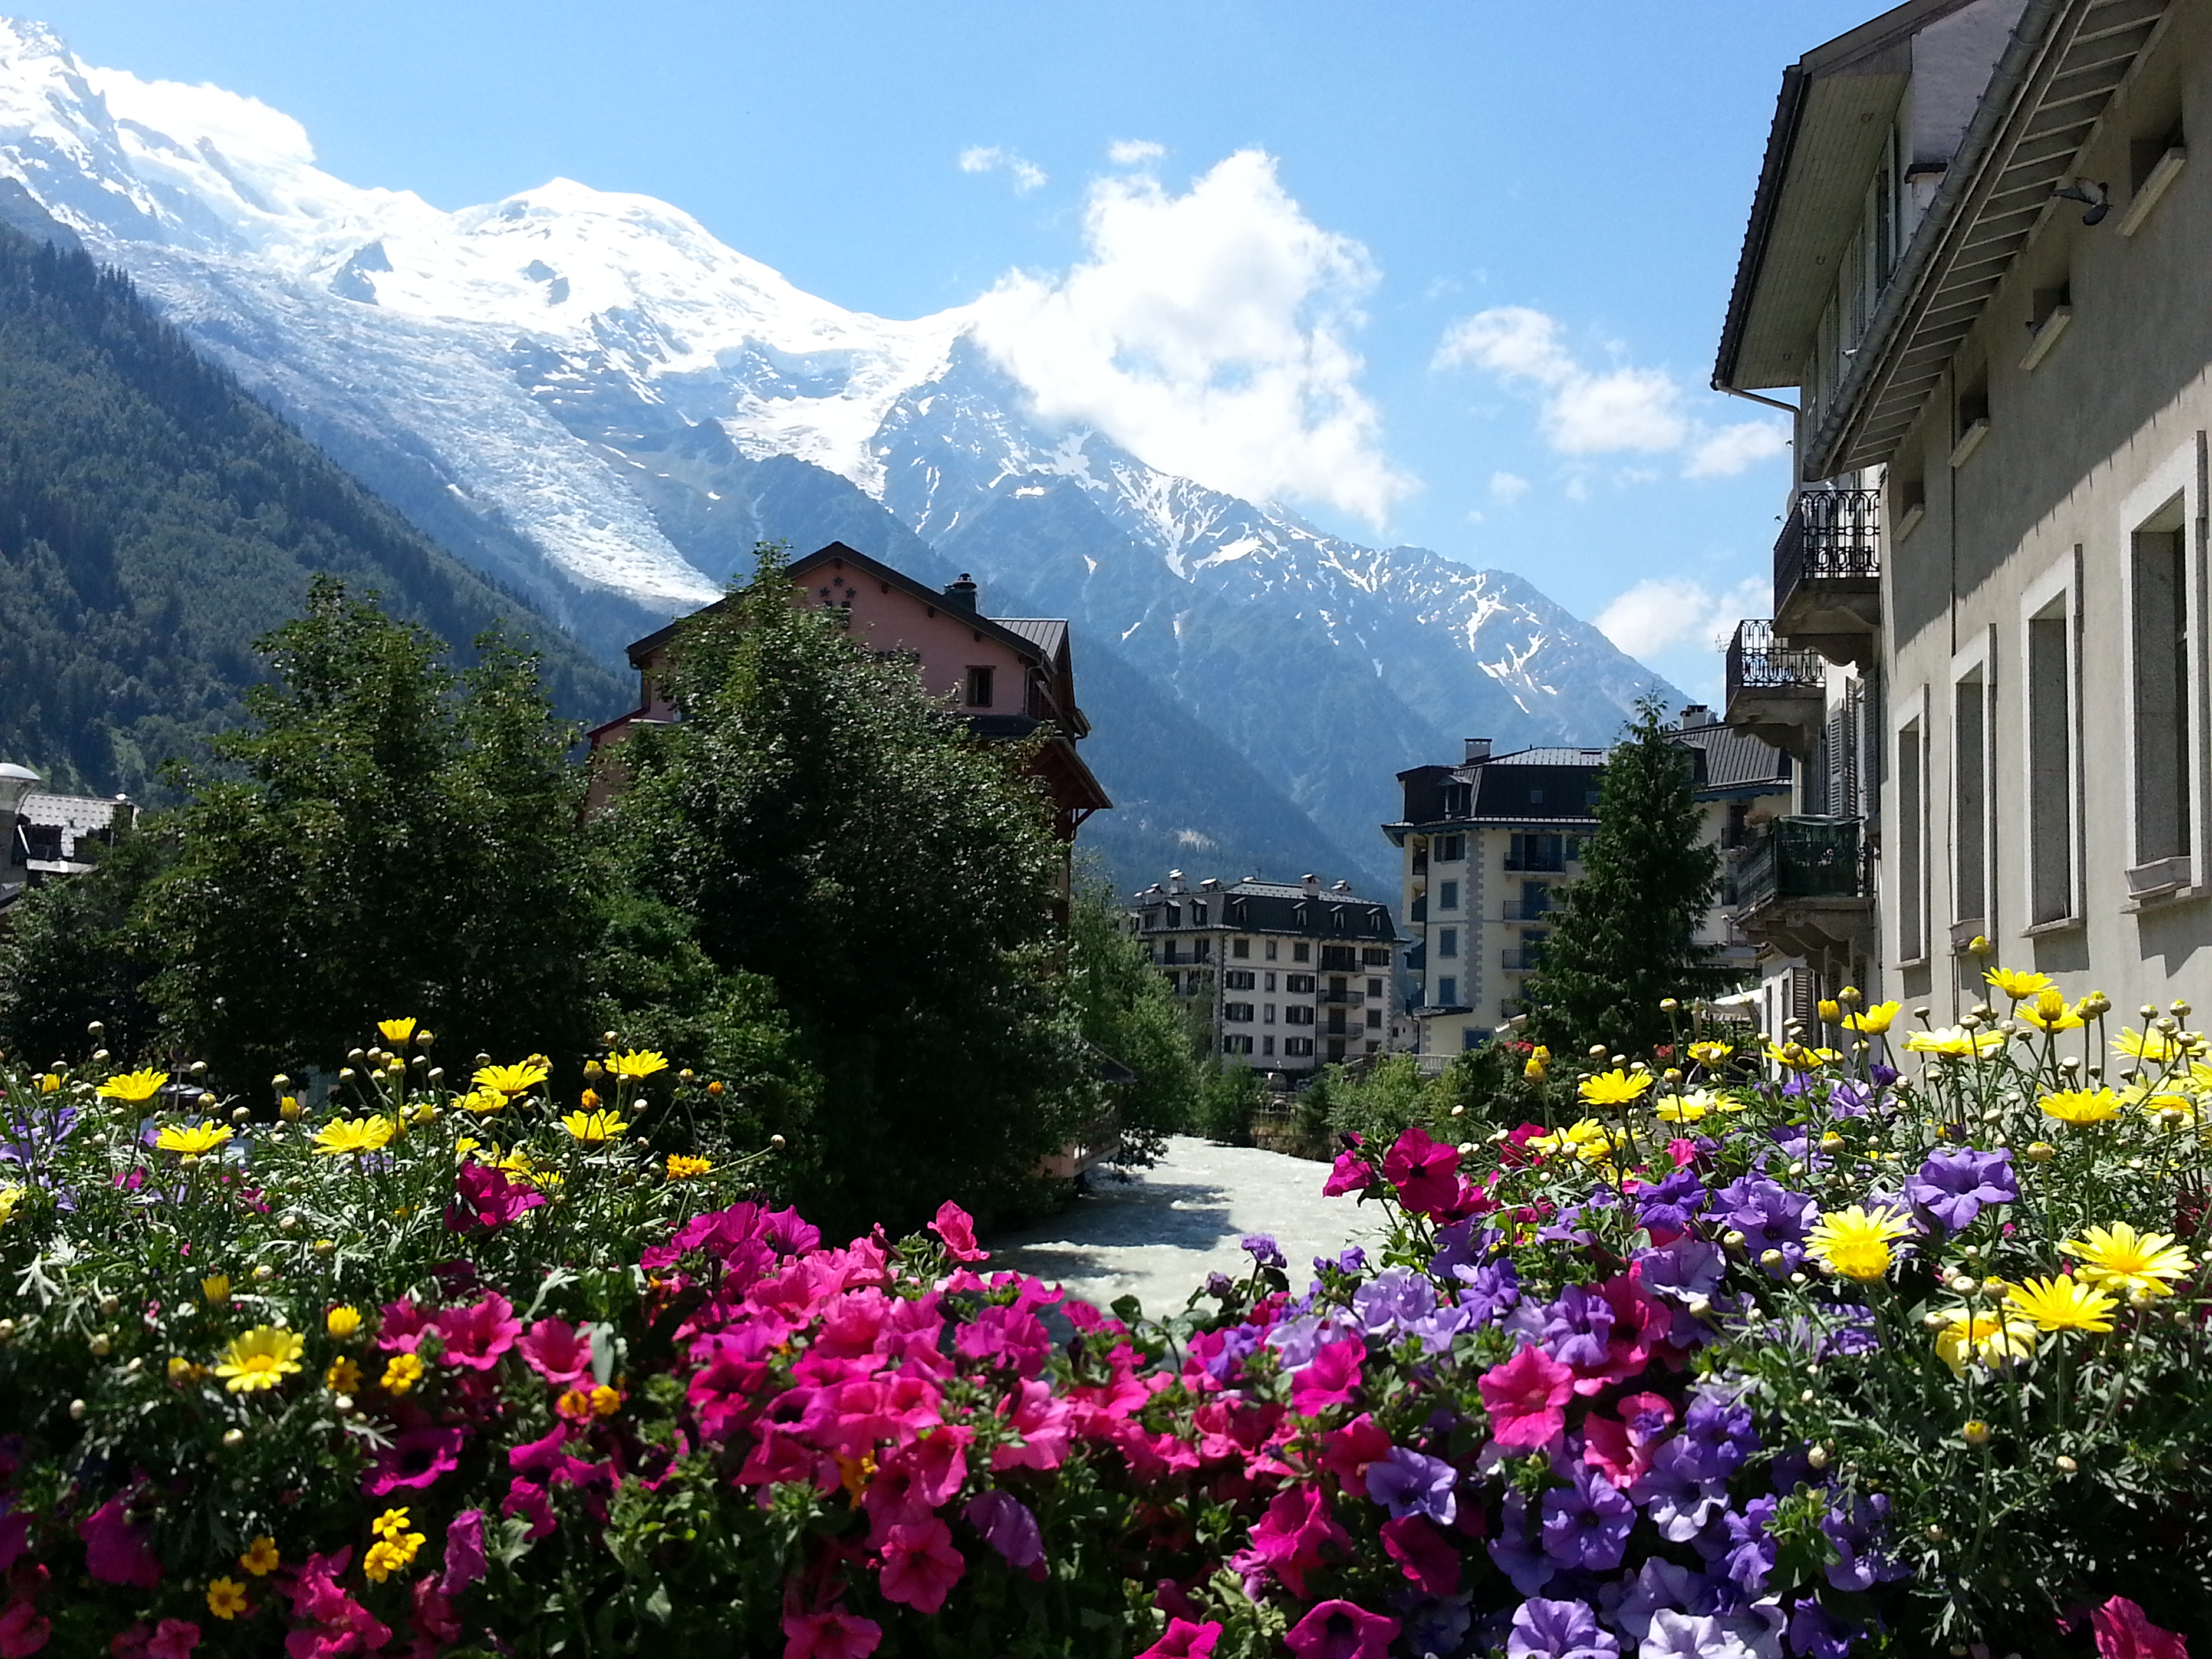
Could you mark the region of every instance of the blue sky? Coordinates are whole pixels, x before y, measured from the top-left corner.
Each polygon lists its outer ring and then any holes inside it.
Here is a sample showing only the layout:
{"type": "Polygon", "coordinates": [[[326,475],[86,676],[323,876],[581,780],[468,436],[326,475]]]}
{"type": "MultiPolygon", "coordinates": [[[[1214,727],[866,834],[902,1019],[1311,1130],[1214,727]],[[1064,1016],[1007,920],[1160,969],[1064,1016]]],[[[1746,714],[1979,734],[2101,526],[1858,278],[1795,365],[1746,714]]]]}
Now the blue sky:
{"type": "MultiPolygon", "coordinates": [[[[52,0],[39,10],[89,63],[250,94],[303,121],[327,170],[353,183],[410,189],[447,210],[500,198],[556,176],[664,198],[807,289],[850,307],[906,317],[972,300],[1019,270],[1054,293],[1080,267],[1139,309],[1195,221],[1266,283],[1283,277],[1282,338],[1198,368],[1234,389],[1295,357],[1282,394],[1316,407],[1343,441],[1296,450],[1280,492],[1327,527],[1521,573],[1695,692],[1717,690],[1711,628],[1766,607],[1759,594],[1788,471],[1761,410],[1704,389],[1783,64],[1877,9],[1824,0],[1596,4],[1086,3],[793,4],[383,0],[352,8],[297,0],[52,0]]],[[[1158,466],[1236,473],[1235,432],[1190,447],[1187,430],[1121,433],[1158,466]]],[[[1119,337],[1128,351],[1164,349],[1141,334],[1119,337]]]]}

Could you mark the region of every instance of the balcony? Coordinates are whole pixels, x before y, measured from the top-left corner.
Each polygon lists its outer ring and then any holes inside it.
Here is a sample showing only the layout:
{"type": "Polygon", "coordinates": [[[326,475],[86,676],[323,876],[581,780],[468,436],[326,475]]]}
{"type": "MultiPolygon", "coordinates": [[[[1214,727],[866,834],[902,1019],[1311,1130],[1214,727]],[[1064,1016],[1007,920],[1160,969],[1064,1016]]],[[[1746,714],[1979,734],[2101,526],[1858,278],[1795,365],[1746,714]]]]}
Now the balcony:
{"type": "Polygon", "coordinates": [[[1556,908],[1548,895],[1540,901],[1525,898],[1505,901],[1502,908],[1501,920],[1506,922],[1531,922],[1549,918],[1556,915],[1556,908]]]}
{"type": "Polygon", "coordinates": [[[1746,938],[1789,955],[1816,958],[1837,951],[1864,952],[1872,944],[1873,854],[1859,820],[1785,816],[1749,842],[1732,870],[1728,893],[1735,926],[1746,938]]]}
{"type": "Polygon", "coordinates": [[[1807,757],[1824,723],[1826,660],[1816,649],[1780,643],[1776,635],[1776,624],[1763,619],[1741,620],[1726,649],[1724,720],[1778,745],[1800,761],[1807,757]]]}
{"type": "Polygon", "coordinates": [[[1318,994],[1318,1002],[1324,1006],[1344,1006],[1358,1008],[1365,1006],[1366,999],[1364,992],[1324,990],[1318,994]]]}
{"type": "Polygon", "coordinates": [[[1509,947],[1502,951],[1501,964],[1504,970],[1511,973],[1528,973],[1539,971],[1541,966],[1542,951],[1540,947],[1509,947]]]}
{"type": "Polygon", "coordinates": [[[1872,659],[1880,626],[1880,490],[1810,489],[1802,490],[1774,549],[1774,628],[1781,635],[1840,665],[1867,666],[1872,659]]]}
{"type": "Polygon", "coordinates": [[[1408,919],[1411,923],[1418,924],[1426,921],[1428,914],[1427,895],[1424,894],[1413,901],[1408,908],[1408,919]]]}

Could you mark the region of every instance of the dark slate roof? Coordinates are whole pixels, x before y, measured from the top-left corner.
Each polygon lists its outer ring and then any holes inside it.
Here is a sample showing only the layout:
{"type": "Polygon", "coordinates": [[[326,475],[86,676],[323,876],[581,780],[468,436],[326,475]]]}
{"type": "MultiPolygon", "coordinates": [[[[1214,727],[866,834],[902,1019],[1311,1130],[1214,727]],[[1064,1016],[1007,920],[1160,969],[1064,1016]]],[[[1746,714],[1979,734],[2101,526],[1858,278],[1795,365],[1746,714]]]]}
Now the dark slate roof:
{"type": "Polygon", "coordinates": [[[1698,793],[1711,796],[1783,792],[1790,787],[1792,774],[1790,756],[1778,746],[1739,728],[1716,723],[1682,730],[1677,741],[1701,754],[1702,761],[1698,793]]]}
{"type": "Polygon", "coordinates": [[[1266,882],[1255,878],[1216,889],[1195,888],[1176,894],[1149,890],[1136,895],[1133,906],[1141,910],[1172,902],[1187,906],[1194,902],[1207,903],[1211,908],[1207,927],[1368,943],[1398,943],[1397,931],[1387,905],[1353,894],[1326,889],[1313,893],[1300,884],[1266,882]]]}

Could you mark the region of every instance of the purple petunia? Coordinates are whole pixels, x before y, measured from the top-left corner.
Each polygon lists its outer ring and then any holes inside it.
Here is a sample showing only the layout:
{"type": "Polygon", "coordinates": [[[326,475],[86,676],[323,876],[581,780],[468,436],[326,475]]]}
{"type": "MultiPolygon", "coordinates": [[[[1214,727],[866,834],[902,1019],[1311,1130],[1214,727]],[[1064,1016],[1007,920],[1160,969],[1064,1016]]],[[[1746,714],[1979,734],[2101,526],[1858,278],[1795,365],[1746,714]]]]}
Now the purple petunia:
{"type": "Polygon", "coordinates": [[[1807,1656],[1807,1659],[1845,1659],[1861,1631],[1859,1626],[1841,1622],[1814,1596],[1796,1599],[1788,1628],[1790,1650],[1795,1654],[1807,1656]]]}
{"type": "Polygon", "coordinates": [[[1733,1476],[1759,1444],[1752,1413],[1729,1393],[1702,1389],[1685,1415],[1682,1434],[1679,1436],[1699,1479],[1725,1479],[1733,1476]]]}
{"type": "Polygon", "coordinates": [[[1652,1615],[1646,1635],[1638,1646],[1638,1659],[1761,1659],[1762,1653],[1771,1652],[1771,1644],[1753,1645],[1741,1631],[1729,1628],[1735,1621],[1662,1609],[1652,1615]]]}
{"type": "Polygon", "coordinates": [[[1472,1311],[1472,1323],[1479,1325],[1495,1322],[1520,1300],[1517,1269],[1509,1258],[1484,1266],[1469,1275],[1461,1276],[1468,1287],[1460,1293],[1460,1304],[1472,1311]]]}
{"type": "Polygon", "coordinates": [[[1563,1568],[1607,1571],[1620,1565],[1635,1517],[1634,1505],[1599,1471],[1585,1463],[1573,1468],[1571,1486],[1547,1491],[1541,1501],[1541,1536],[1544,1553],[1563,1568]]]}
{"type": "Polygon", "coordinates": [[[1525,1597],[1534,1596],[1557,1574],[1557,1567],[1530,1534],[1525,1496],[1516,1489],[1509,1489],[1502,1505],[1499,1534],[1485,1546],[1493,1563],[1511,1581],[1516,1592],[1525,1597]]]}
{"type": "Polygon", "coordinates": [[[1368,1464],[1366,1486],[1371,1500],[1388,1508],[1394,1521],[1418,1513],[1441,1525],[1450,1525],[1456,1517],[1455,1488],[1459,1472],[1448,1462],[1395,1445],[1384,1456],[1368,1464]]]}
{"type": "Polygon", "coordinates": [[[1754,1594],[1763,1590],[1777,1561],[1778,1543],[1767,1529],[1777,1509],[1777,1500],[1770,1496],[1752,1499],[1740,1514],[1731,1510],[1725,1518],[1729,1540],[1721,1564],[1726,1577],[1741,1589],[1754,1594]]]}
{"type": "Polygon", "coordinates": [[[1640,1224],[1653,1231],[1683,1232],[1703,1207],[1708,1196],[1705,1187],[1692,1170],[1680,1168],[1655,1185],[1644,1188],[1638,1194],[1640,1224]]]}
{"type": "Polygon", "coordinates": [[[1241,1248],[1254,1257],[1256,1267],[1262,1268],[1285,1269],[1288,1261],[1273,1236],[1261,1233],[1245,1236],[1241,1242],[1241,1248]]]}
{"type": "Polygon", "coordinates": [[[1564,1287],[1558,1299],[1546,1309],[1542,1336],[1543,1347],[1557,1360],[1566,1365],[1595,1368],[1606,1364],[1610,1334],[1615,1316],[1613,1307],[1601,1291],[1576,1284],[1564,1287]]]}
{"type": "Polygon", "coordinates": [[[1034,1514],[1012,1494],[994,1488],[979,1494],[964,1507],[964,1517],[1010,1565],[1018,1570],[1042,1570],[1044,1559],[1040,1526],[1034,1514]]]}
{"type": "Polygon", "coordinates": [[[1805,1259],[1804,1240],[1819,1213],[1814,1199],[1790,1190],[1765,1176],[1745,1176],[1733,1182],[1718,1195],[1719,1222],[1727,1228],[1743,1233],[1747,1253],[1772,1277],[1779,1279],[1802,1265],[1805,1259]],[[1777,1257],[1771,1262],[1765,1259],[1771,1252],[1777,1257]]]}
{"type": "Polygon", "coordinates": [[[1639,1643],[1645,1638],[1655,1614],[1662,1611],[1696,1615],[1712,1613],[1718,1606],[1719,1596],[1711,1582],[1696,1570],[1655,1556],[1646,1559],[1634,1577],[1626,1581],[1624,1592],[1611,1607],[1612,1621],[1639,1643]]]}
{"type": "Polygon", "coordinates": [[[1366,1334],[1390,1340],[1414,1322],[1424,1319],[1435,1311],[1437,1298],[1434,1286],[1425,1276],[1403,1267],[1388,1268],[1359,1286],[1352,1300],[1354,1312],[1366,1334]]]}
{"type": "Polygon", "coordinates": [[[1904,1186],[1904,1196],[1917,1209],[1953,1233],[1972,1225],[1984,1206],[2018,1202],[2019,1190],[2009,1151],[1982,1152],[1966,1147],[1935,1151],[1904,1186]]]}
{"type": "Polygon", "coordinates": [[[1696,1447],[1686,1436],[1679,1435],[1657,1447],[1650,1468],[1632,1481],[1630,1491],[1634,1501],[1644,1506],[1662,1536],[1674,1543],[1690,1542],[1698,1538],[1726,1501],[1725,1480],[1705,1474],[1696,1447]]]}
{"type": "Polygon", "coordinates": [[[1828,1565],[1825,1573],[1832,1587],[1846,1591],[1863,1590],[1875,1583],[1909,1576],[1911,1571],[1885,1547],[1891,1500],[1884,1494],[1856,1495],[1844,1500],[1839,1508],[1832,1492],[1830,1511],[1821,1518],[1821,1529],[1837,1551],[1837,1559],[1828,1565]]]}
{"type": "Polygon", "coordinates": [[[1505,1649],[1510,1659],[1618,1659],[1620,1647],[1617,1638],[1600,1626],[1595,1613],[1584,1601],[1534,1599],[1527,1600],[1515,1613],[1505,1649]]]}

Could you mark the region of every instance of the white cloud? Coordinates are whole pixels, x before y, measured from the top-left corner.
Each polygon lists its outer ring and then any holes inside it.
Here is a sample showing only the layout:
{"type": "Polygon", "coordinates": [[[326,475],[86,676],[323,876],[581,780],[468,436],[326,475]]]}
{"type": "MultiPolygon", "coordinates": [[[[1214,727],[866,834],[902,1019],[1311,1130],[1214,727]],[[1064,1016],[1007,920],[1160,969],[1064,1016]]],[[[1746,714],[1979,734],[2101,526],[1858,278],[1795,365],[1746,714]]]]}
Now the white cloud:
{"type": "Polygon", "coordinates": [[[976,146],[962,151],[957,164],[963,173],[983,173],[1002,169],[1012,174],[1016,191],[1027,194],[1048,182],[1048,176],[1041,167],[1014,153],[998,146],[976,146]]]}
{"type": "Polygon", "coordinates": [[[1088,257],[1062,274],[1011,273],[977,303],[977,339],[1027,389],[1045,419],[1092,425],[1152,465],[1249,497],[1324,502],[1381,526],[1392,505],[1415,486],[1381,451],[1379,414],[1357,385],[1363,362],[1346,342],[1363,321],[1356,303],[1376,279],[1364,246],[1315,225],[1281,186],[1272,156],[1249,149],[1226,157],[1177,196],[1146,174],[1105,178],[1091,185],[1084,221],[1088,257]]]}
{"type": "Polygon", "coordinates": [[[1167,153],[1165,146],[1155,142],[1145,140],[1119,140],[1109,144],[1107,153],[1110,163],[1119,167],[1133,167],[1164,157],[1167,153]]]}
{"type": "Polygon", "coordinates": [[[1539,422],[1547,442],[1558,453],[1577,457],[1626,451],[1685,455],[1684,477],[1699,478],[1733,475],[1786,448],[1786,432],[1778,424],[1759,421],[1711,428],[1685,412],[1683,388],[1665,371],[1625,365],[1602,369],[1590,368],[1567,348],[1559,320],[1533,307],[1502,306],[1460,319],[1448,327],[1431,360],[1433,370],[1479,368],[1540,395],[1539,422]]]}
{"type": "Polygon", "coordinates": [[[1503,470],[1493,472],[1489,482],[1489,491],[1493,499],[1504,504],[1510,505],[1520,500],[1531,487],[1529,479],[1503,470]]]}
{"type": "Polygon", "coordinates": [[[1718,594],[1691,578],[1647,578],[1613,599],[1595,620],[1595,625],[1626,654],[1645,659],[1678,647],[1718,650],[1724,647],[1737,622],[1747,616],[1764,614],[1771,599],[1767,584],[1753,576],[1718,594]]]}

